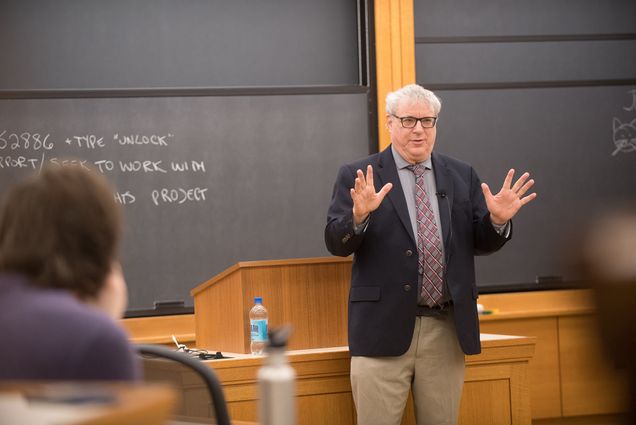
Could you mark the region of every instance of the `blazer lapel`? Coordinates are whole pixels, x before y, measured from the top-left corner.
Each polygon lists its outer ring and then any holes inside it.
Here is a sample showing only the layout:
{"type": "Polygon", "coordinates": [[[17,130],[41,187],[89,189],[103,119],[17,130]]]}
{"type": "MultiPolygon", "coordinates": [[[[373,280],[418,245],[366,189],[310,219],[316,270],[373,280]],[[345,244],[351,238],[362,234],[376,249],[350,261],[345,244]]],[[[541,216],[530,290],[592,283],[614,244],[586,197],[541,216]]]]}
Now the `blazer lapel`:
{"type": "Polygon", "coordinates": [[[449,247],[451,234],[451,213],[453,208],[454,190],[453,180],[444,160],[436,154],[432,152],[432,161],[436,184],[437,193],[445,195],[438,197],[440,219],[446,255],[448,255],[450,251],[449,247]]]}
{"type": "Polygon", "coordinates": [[[416,245],[416,240],[413,232],[406,202],[393,156],[390,146],[380,153],[379,157],[377,170],[374,170],[375,174],[380,182],[380,184],[375,184],[377,190],[389,182],[394,185],[387,195],[390,201],[393,205],[402,224],[414,243],[416,245]]]}

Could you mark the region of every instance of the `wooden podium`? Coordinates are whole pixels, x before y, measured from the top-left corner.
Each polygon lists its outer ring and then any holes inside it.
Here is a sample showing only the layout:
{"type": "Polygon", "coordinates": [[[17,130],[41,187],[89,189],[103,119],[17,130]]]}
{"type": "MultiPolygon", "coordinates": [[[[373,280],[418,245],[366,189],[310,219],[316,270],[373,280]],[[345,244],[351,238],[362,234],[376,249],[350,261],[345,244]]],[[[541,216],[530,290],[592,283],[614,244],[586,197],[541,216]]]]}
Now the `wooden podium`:
{"type": "Polygon", "coordinates": [[[347,303],[351,272],[351,258],[325,257],[299,259],[240,262],[193,289],[190,294],[194,297],[196,347],[213,351],[248,353],[250,345],[249,312],[254,303],[254,297],[261,296],[268,311],[270,328],[290,323],[294,329],[287,348],[293,350],[341,346],[347,346],[347,303]]]}

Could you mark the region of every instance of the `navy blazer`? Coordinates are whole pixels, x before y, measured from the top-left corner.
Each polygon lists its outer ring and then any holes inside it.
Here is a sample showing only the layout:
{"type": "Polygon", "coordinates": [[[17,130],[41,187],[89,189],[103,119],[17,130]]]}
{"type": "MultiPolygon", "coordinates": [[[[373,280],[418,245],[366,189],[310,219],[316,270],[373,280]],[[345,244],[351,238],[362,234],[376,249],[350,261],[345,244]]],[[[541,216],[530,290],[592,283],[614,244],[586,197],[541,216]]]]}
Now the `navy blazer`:
{"type": "MultiPolygon", "coordinates": [[[[406,202],[390,146],[383,151],[340,168],[332,196],[325,233],[326,246],[331,253],[338,256],[354,255],[348,309],[348,333],[350,354],[356,356],[396,356],[404,354],[409,348],[413,333],[416,315],[418,276],[418,262],[416,238],[413,233],[406,202]],[[353,232],[352,201],[350,194],[358,168],[365,172],[368,164],[373,166],[376,191],[388,182],[394,185],[376,211],[372,212],[367,230],[358,236],[353,232]]],[[[500,236],[493,228],[477,174],[470,165],[444,155],[432,153],[432,163],[439,199],[439,208],[445,252],[445,269],[444,278],[454,305],[454,315],[458,338],[465,354],[476,354],[480,352],[479,324],[475,300],[478,295],[475,279],[474,256],[491,253],[501,248],[510,237],[500,236]]]]}

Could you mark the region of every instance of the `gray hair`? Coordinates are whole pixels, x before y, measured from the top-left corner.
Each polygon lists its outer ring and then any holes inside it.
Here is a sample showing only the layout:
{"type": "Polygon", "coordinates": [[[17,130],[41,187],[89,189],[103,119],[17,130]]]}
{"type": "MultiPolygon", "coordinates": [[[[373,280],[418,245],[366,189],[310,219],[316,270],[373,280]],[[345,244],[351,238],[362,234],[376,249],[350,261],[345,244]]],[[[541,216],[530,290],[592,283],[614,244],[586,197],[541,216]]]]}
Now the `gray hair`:
{"type": "Polygon", "coordinates": [[[409,84],[395,91],[388,93],[386,97],[386,113],[388,114],[393,115],[400,104],[407,102],[423,102],[432,108],[436,116],[438,115],[441,109],[441,101],[432,91],[428,90],[417,84],[409,84]]]}

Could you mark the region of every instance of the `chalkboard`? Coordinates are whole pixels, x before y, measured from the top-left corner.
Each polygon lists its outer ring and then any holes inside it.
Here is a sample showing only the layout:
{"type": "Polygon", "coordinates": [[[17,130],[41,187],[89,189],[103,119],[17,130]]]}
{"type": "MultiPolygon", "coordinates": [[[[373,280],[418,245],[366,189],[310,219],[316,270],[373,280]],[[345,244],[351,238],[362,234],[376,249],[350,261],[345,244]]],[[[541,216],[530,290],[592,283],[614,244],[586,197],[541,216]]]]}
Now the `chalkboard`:
{"type": "Polygon", "coordinates": [[[415,23],[417,82],[436,91],[443,103],[438,129],[437,150],[472,163],[483,181],[496,188],[500,186],[508,168],[531,172],[537,183],[538,198],[515,217],[513,238],[501,252],[477,260],[478,284],[483,288],[526,286],[560,278],[566,282],[579,279],[567,262],[571,241],[589,225],[591,219],[610,207],[636,201],[636,48],[636,3],[626,0],[613,2],[611,8],[592,0],[581,0],[574,9],[571,2],[559,0],[536,8],[536,4],[491,0],[477,4],[469,1],[425,1],[415,0],[415,23]]]}
{"type": "Polygon", "coordinates": [[[164,0],[64,0],[53,2],[40,0],[0,1],[0,196],[15,182],[51,163],[64,165],[70,156],[102,173],[116,187],[115,200],[122,205],[127,223],[121,257],[129,289],[129,315],[144,314],[157,302],[184,301],[187,311],[192,309],[191,289],[238,261],[308,257],[329,255],[324,247],[323,228],[333,178],[341,162],[368,154],[370,146],[377,146],[369,54],[372,14],[363,0],[184,1],[164,0]]]}
{"type": "Polygon", "coordinates": [[[0,71],[0,90],[139,88],[154,87],[239,87],[330,85],[351,85],[359,83],[358,50],[358,9],[356,0],[272,0],[264,1],[242,0],[57,0],[2,0],[0,4],[0,52],[3,56],[0,71]]]}
{"type": "Polygon", "coordinates": [[[101,171],[117,188],[116,198],[123,206],[127,223],[122,258],[130,293],[130,310],[152,308],[154,301],[182,300],[192,306],[189,290],[238,261],[307,257],[329,255],[324,247],[323,234],[326,206],[331,193],[332,180],[342,160],[358,157],[368,152],[367,93],[346,94],[210,97],[0,100],[0,193],[4,193],[10,184],[39,169],[43,163],[60,163],[64,157],[77,157],[101,171]]]}

